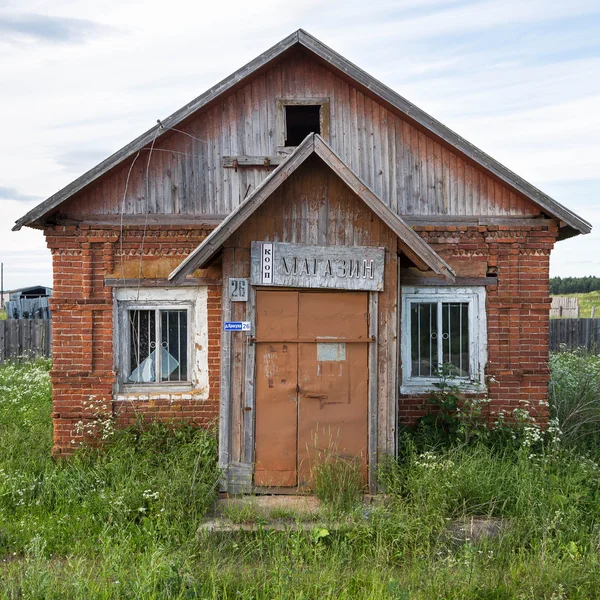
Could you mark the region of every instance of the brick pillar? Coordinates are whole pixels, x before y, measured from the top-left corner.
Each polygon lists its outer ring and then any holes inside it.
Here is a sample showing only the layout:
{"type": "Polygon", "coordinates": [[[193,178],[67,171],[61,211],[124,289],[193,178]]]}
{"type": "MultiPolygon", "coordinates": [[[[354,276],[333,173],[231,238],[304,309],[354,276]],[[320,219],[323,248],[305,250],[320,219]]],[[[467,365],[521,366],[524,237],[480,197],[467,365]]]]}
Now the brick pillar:
{"type": "Polygon", "coordinates": [[[50,375],[53,388],[54,456],[68,455],[84,440],[85,432],[92,432],[96,418],[96,410],[85,406],[93,398],[97,407],[110,413],[113,380],[112,321],[112,304],[110,291],[93,284],[93,273],[102,271],[104,245],[95,252],[94,245],[77,227],[63,226],[46,230],[47,243],[52,252],[54,279],[53,297],[51,301],[53,336],[53,368],[50,375]]]}

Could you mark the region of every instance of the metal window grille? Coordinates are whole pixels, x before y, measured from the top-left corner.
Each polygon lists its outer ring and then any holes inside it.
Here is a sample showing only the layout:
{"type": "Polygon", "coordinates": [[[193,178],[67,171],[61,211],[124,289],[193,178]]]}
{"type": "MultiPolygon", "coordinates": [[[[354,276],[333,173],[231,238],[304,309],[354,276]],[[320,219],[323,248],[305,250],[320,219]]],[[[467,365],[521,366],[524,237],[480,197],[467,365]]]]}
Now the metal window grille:
{"type": "Polygon", "coordinates": [[[184,309],[136,309],[128,309],[129,338],[128,342],[129,356],[127,383],[142,384],[188,381],[188,311],[184,309]]]}
{"type": "Polygon", "coordinates": [[[469,307],[469,302],[411,302],[410,315],[411,337],[411,368],[413,377],[431,378],[436,376],[440,367],[448,365],[452,374],[458,377],[469,377],[470,370],[469,307]]]}

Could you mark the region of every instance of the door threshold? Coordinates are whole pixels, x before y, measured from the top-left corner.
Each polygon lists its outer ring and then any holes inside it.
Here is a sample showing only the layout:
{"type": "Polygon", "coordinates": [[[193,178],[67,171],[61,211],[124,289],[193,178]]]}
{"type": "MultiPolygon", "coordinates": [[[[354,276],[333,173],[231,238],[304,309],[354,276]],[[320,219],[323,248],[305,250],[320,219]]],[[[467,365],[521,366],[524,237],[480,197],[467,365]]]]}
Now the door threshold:
{"type": "Polygon", "coordinates": [[[276,495],[299,496],[314,496],[314,492],[309,489],[301,487],[267,487],[257,486],[253,488],[253,493],[259,495],[276,495]]]}

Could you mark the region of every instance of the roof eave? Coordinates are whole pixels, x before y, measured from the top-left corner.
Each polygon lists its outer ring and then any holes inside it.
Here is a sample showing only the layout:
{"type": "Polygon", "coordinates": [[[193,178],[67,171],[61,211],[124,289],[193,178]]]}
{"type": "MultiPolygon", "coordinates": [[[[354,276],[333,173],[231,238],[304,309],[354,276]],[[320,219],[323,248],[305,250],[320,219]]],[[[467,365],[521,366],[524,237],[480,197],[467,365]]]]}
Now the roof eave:
{"type": "Polygon", "coordinates": [[[63,202],[105,174],[117,165],[130,158],[136,153],[193,114],[235,86],[242,81],[281,56],[285,52],[299,43],[299,30],[291,34],[258,56],[193,100],[157,124],[75,180],[35,207],[16,221],[12,231],[18,231],[24,226],[44,226],[36,222],[56,208],[63,202]]]}
{"type": "Polygon", "coordinates": [[[20,230],[23,226],[44,227],[40,220],[66,200],[122,162],[128,159],[161,135],[242,81],[281,56],[285,51],[299,44],[329,64],[333,69],[345,74],[386,103],[394,107],[407,118],[422,127],[436,137],[454,147],[469,160],[485,169],[498,179],[538,205],[547,213],[560,219],[574,231],[573,235],[590,233],[591,224],[548,196],[438,121],[324,44],[304,30],[299,29],[288,36],[189,103],[162,121],[164,132],[159,132],[160,125],[154,126],[136,139],[17,220],[12,230],[20,230]]]}

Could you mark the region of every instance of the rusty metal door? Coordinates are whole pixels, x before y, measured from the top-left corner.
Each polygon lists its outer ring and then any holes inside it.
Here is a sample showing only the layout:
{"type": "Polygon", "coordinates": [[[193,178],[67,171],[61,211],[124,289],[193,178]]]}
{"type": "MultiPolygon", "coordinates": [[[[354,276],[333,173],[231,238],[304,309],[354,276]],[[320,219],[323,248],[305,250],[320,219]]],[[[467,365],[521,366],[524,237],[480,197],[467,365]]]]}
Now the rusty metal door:
{"type": "Polygon", "coordinates": [[[256,439],[255,485],[282,487],[299,485],[310,487],[312,466],[317,462],[335,456],[358,462],[366,482],[367,475],[368,371],[368,308],[367,293],[326,292],[262,291],[257,293],[256,439]]]}
{"type": "Polygon", "coordinates": [[[297,482],[297,356],[298,300],[296,291],[257,292],[256,331],[256,381],[255,466],[254,481],[256,486],[275,487],[295,486],[297,482]]]}

